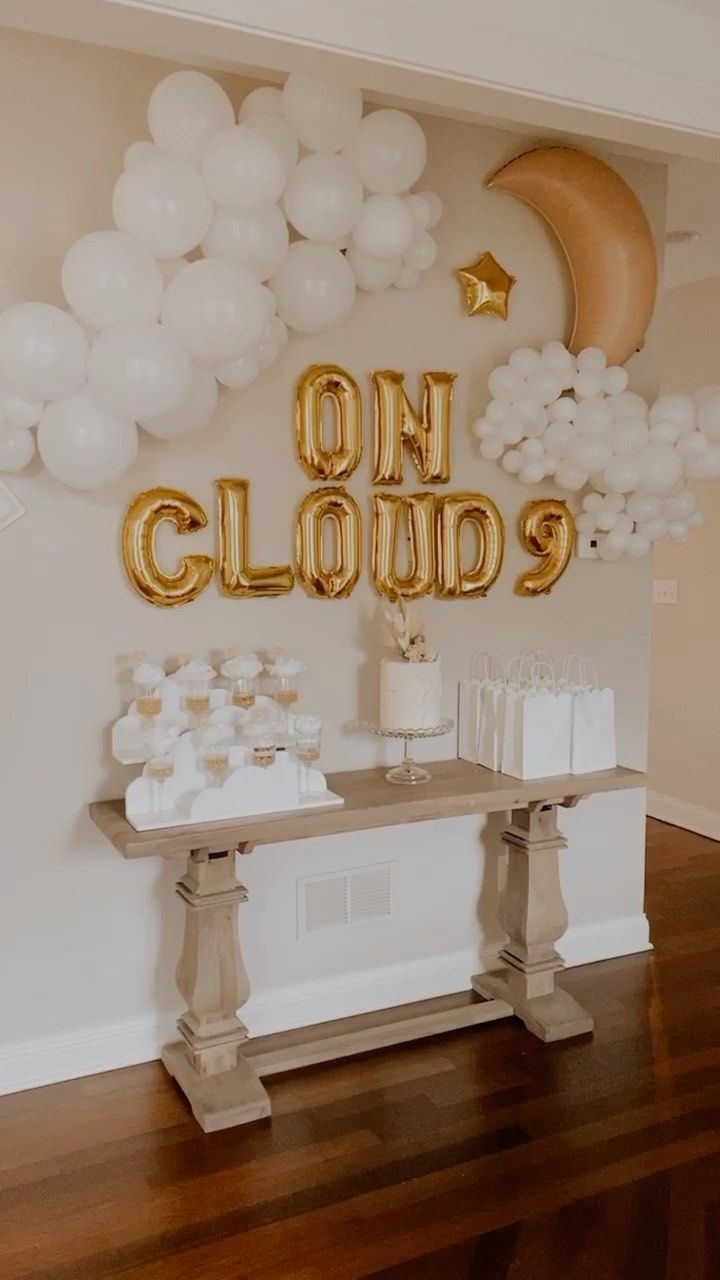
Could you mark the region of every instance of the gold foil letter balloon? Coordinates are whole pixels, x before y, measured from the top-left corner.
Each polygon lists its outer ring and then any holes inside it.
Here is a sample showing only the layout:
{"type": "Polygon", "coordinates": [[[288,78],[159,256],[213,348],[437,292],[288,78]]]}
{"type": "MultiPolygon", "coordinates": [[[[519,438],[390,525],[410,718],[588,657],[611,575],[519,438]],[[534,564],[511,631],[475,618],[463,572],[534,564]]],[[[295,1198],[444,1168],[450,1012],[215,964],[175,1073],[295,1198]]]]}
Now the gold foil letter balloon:
{"type": "Polygon", "coordinates": [[[350,476],[360,461],[362,449],[362,409],[360,391],[354,379],[340,367],[333,365],[313,365],[308,368],[298,381],[296,392],[296,433],[299,458],[304,470],[313,479],[332,480],[344,479],[350,476]],[[323,410],[326,400],[333,405],[335,424],[335,442],[331,448],[326,448],[323,441],[323,410]]]}
{"type": "Polygon", "coordinates": [[[422,417],[418,416],[404,390],[404,374],[394,371],[377,371],[372,374],[375,390],[375,433],[374,484],[400,484],[403,478],[403,445],[408,446],[423,483],[447,483],[450,478],[450,430],[452,391],[455,373],[429,372],[423,374],[423,394],[422,417]]]}
{"type": "Polygon", "coordinates": [[[136,495],[127,509],[122,526],[122,552],[125,571],[135,591],[151,604],[161,607],[174,607],[191,602],[204,590],[212,576],[214,565],[212,557],[205,555],[192,555],[183,557],[174,573],[166,573],[158,563],[155,544],[157,531],[163,520],[172,523],[179,534],[193,533],[207,527],[207,518],[203,509],[188,493],[178,490],[159,487],[136,495]]]}
{"type": "Polygon", "coordinates": [[[445,598],[468,598],[485,595],[499,575],[503,560],[505,540],[504,525],[497,507],[488,496],[471,493],[459,492],[438,499],[437,533],[438,595],[445,598]],[[477,543],[477,553],[473,566],[467,570],[462,569],[462,530],[468,522],[474,527],[477,543]]]}
{"type": "Polygon", "coordinates": [[[249,562],[249,523],[248,500],[249,482],[243,479],[223,478],[215,482],[218,495],[219,574],[222,593],[236,598],[274,596],[290,592],[294,585],[293,571],[290,565],[275,565],[252,567],[249,562]]]}
{"type": "Polygon", "coordinates": [[[565,571],[572,555],[575,537],[575,528],[572,515],[564,502],[557,499],[541,499],[529,502],[520,513],[519,530],[522,543],[534,556],[541,557],[543,562],[538,568],[518,577],[515,587],[516,595],[535,596],[549,592],[565,571]]]}
{"type": "Polygon", "coordinates": [[[303,499],[298,512],[296,531],[296,553],[297,575],[309,595],[327,598],[339,598],[348,596],[358,581],[360,570],[361,536],[361,517],[357,502],[339,486],[314,490],[303,499]],[[324,546],[325,521],[330,521],[334,535],[334,562],[331,568],[325,567],[324,546]]]}
{"type": "Polygon", "coordinates": [[[399,595],[409,599],[418,598],[432,590],[435,578],[435,495],[430,492],[408,495],[376,494],[373,499],[374,509],[372,560],[372,569],[375,588],[378,593],[393,600],[399,595]],[[408,539],[408,571],[403,577],[397,573],[397,552],[401,534],[408,539]]]}
{"type": "Polygon", "coordinates": [[[651,229],[640,202],[622,177],[598,158],[583,151],[565,147],[542,147],[519,156],[486,179],[486,187],[516,196],[541,214],[553,229],[569,263],[575,295],[575,318],[569,345],[574,354],[591,345],[603,349],[609,364],[623,364],[643,342],[654,308],[657,284],[656,254],[651,229]]]}

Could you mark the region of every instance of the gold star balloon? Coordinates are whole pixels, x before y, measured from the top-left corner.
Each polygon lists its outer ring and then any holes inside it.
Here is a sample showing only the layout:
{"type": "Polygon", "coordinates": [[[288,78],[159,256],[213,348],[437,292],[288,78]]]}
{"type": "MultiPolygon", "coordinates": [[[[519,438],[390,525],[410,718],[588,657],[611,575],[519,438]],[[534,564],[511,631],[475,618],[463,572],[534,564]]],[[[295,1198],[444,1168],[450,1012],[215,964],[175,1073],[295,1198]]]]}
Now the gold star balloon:
{"type": "Polygon", "coordinates": [[[515,282],[515,277],[506,271],[489,251],[482,254],[475,262],[458,270],[456,274],[464,292],[467,312],[469,316],[480,314],[494,315],[504,320],[508,317],[508,299],[510,291],[515,282]]]}

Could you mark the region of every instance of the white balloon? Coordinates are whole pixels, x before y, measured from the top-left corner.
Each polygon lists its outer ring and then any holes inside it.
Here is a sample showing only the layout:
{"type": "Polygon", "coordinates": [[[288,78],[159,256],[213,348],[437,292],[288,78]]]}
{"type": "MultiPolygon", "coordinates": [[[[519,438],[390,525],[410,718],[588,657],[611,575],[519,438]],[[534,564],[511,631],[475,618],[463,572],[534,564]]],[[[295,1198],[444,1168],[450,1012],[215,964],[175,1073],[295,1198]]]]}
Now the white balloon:
{"type": "Polygon", "coordinates": [[[562,396],[553,402],[549,407],[550,416],[554,420],[562,422],[573,422],[579,407],[574,399],[568,396],[562,396]]]}
{"type": "Polygon", "coordinates": [[[267,323],[262,337],[255,354],[260,369],[263,370],[269,367],[279,355],[280,351],[287,341],[288,335],[287,327],[278,316],[273,315],[267,323]]]}
{"type": "Polygon", "coordinates": [[[695,426],[695,407],[692,399],[689,395],[675,394],[661,396],[655,401],[650,410],[649,419],[651,427],[661,422],[670,422],[677,426],[681,432],[693,430],[695,426]]]}
{"type": "Polygon", "coordinates": [[[570,386],[576,367],[576,360],[561,342],[554,340],[544,345],[541,354],[541,362],[544,369],[555,372],[563,376],[565,386],[570,386]]]}
{"type": "Polygon", "coordinates": [[[619,455],[611,459],[605,468],[604,474],[608,490],[619,493],[629,493],[637,487],[641,476],[640,459],[631,456],[619,455]]]}
{"type": "Polygon", "coordinates": [[[276,297],[279,317],[291,328],[304,333],[319,332],[335,328],[347,317],[354,303],[356,291],[355,279],[352,268],[342,253],[328,246],[305,241],[292,244],[281,268],[271,281],[271,287],[276,297]]]}
{"type": "Polygon", "coordinates": [[[421,272],[402,264],[393,281],[393,287],[403,290],[407,290],[415,288],[419,282],[421,277],[421,272]]]}
{"type": "Polygon", "coordinates": [[[587,471],[583,471],[572,463],[564,460],[560,462],[555,473],[555,479],[560,487],[569,491],[578,491],[584,487],[588,479],[587,471]]]}
{"type": "Polygon", "coordinates": [[[488,404],[485,411],[485,418],[496,425],[501,425],[510,415],[511,411],[509,403],[492,399],[488,404]]]}
{"type": "Polygon", "coordinates": [[[277,205],[271,205],[266,208],[252,213],[240,213],[230,207],[216,208],[210,225],[201,245],[206,257],[228,260],[246,268],[260,281],[265,281],[279,269],[287,253],[289,242],[288,226],[282,212],[277,205]]]}
{"type": "Polygon", "coordinates": [[[238,113],[238,122],[241,123],[257,116],[276,115],[280,116],[282,112],[282,89],[270,86],[262,86],[252,91],[244,98],[238,113]]]}
{"type": "Polygon", "coordinates": [[[616,492],[607,492],[603,497],[603,508],[619,513],[625,511],[626,499],[622,493],[616,492]]]}
{"type": "Polygon", "coordinates": [[[488,438],[497,437],[498,433],[496,427],[491,423],[486,421],[485,419],[479,418],[472,423],[472,432],[475,437],[482,440],[488,438]]]}
{"type": "Polygon", "coordinates": [[[649,443],[649,429],[646,422],[640,419],[620,418],[610,428],[608,433],[611,446],[615,454],[620,455],[637,456],[647,448],[649,443]]]}
{"type": "Polygon", "coordinates": [[[578,370],[583,371],[588,371],[603,372],[607,364],[607,360],[604,352],[598,347],[589,347],[584,349],[577,355],[576,360],[578,370]]]}
{"type": "Polygon", "coordinates": [[[642,536],[646,537],[652,543],[656,542],[667,536],[669,523],[666,517],[661,515],[648,522],[643,522],[638,525],[638,533],[642,536]]]}
{"type": "Polygon", "coordinates": [[[614,421],[614,415],[606,399],[601,396],[587,397],[579,403],[573,419],[579,432],[604,433],[610,429],[614,421]]]}
{"type": "Polygon", "coordinates": [[[623,552],[608,541],[609,535],[599,542],[598,549],[598,555],[602,560],[610,562],[618,560],[621,556],[623,552]]]}
{"type": "Polygon", "coordinates": [[[194,70],[185,70],[170,74],[157,84],[151,95],[148,108],[148,119],[151,135],[161,151],[191,163],[199,162],[204,146],[212,135],[234,123],[234,111],[228,96],[217,82],[210,77],[194,70]]]}
{"type": "Polygon", "coordinates": [[[246,124],[273,146],[280,157],[285,168],[286,178],[289,177],[298,161],[299,149],[298,139],[287,122],[282,116],[277,115],[253,115],[245,120],[246,124]]]}
{"type": "Polygon", "coordinates": [[[430,225],[431,217],[431,207],[429,201],[422,195],[415,192],[403,197],[403,202],[412,215],[416,225],[421,230],[428,230],[430,225]]]}
{"type": "Polygon", "coordinates": [[[668,537],[674,541],[684,541],[688,533],[688,525],[683,521],[677,520],[675,521],[670,521],[668,528],[668,537]]]}
{"type": "Polygon", "coordinates": [[[689,529],[693,529],[701,527],[704,521],[704,516],[702,510],[696,509],[691,513],[686,522],[689,529]]]}
{"type": "Polygon", "coordinates": [[[678,440],[676,446],[676,452],[684,461],[698,457],[706,451],[708,447],[708,441],[704,434],[699,431],[690,431],[682,434],[678,440]]]}
{"type": "Polygon", "coordinates": [[[518,422],[514,418],[510,417],[505,420],[500,427],[500,437],[504,444],[509,445],[514,445],[523,440],[524,432],[524,427],[518,422]]]}
{"type": "Polygon", "coordinates": [[[15,472],[24,468],[33,458],[35,451],[35,438],[30,429],[16,428],[11,430],[0,431],[0,472],[15,472]]]}
{"type": "Polygon", "coordinates": [[[421,191],[416,194],[428,205],[430,212],[430,219],[425,229],[431,230],[440,221],[443,211],[443,205],[441,197],[435,193],[430,191],[421,191]]]}
{"type": "Polygon", "coordinates": [[[679,430],[672,422],[658,422],[651,426],[649,434],[651,444],[663,446],[673,446],[677,441],[679,437],[679,430]]]}
{"type": "Polygon", "coordinates": [[[720,478],[720,444],[712,443],[701,455],[686,460],[684,465],[685,475],[692,480],[714,480],[720,478]]]}
{"type": "Polygon", "coordinates": [[[114,220],[118,228],[139,240],[158,258],[174,258],[182,256],[198,245],[205,233],[212,217],[212,204],[197,170],[184,161],[167,155],[125,171],[115,185],[112,203],[114,220]]]}
{"type": "Polygon", "coordinates": [[[602,390],[607,395],[617,395],[625,391],[627,387],[629,379],[627,371],[620,366],[610,366],[602,372],[602,390]]]}
{"type": "Polygon", "coordinates": [[[531,436],[537,436],[542,435],[548,425],[549,417],[547,409],[531,398],[520,396],[512,402],[512,416],[524,426],[526,435],[531,436]]]}
{"type": "Polygon", "coordinates": [[[427,231],[419,231],[415,235],[410,246],[403,255],[403,261],[406,266],[413,270],[425,271],[433,265],[437,257],[438,248],[435,240],[427,231]]]}
{"type": "Polygon", "coordinates": [[[203,154],[201,170],[204,183],[210,197],[216,204],[233,206],[237,212],[253,212],[274,204],[282,194],[286,181],[285,162],[274,145],[247,122],[216,133],[209,141],[203,154]]]}
{"type": "Polygon", "coordinates": [[[86,388],[76,394],[59,400],[45,409],[38,428],[38,449],[48,470],[63,483],[75,489],[91,490],[113,483],[132,465],[138,449],[138,433],[135,423],[121,420],[93,397],[86,388]]]}
{"type": "Polygon", "coordinates": [[[604,469],[611,460],[611,452],[609,444],[600,434],[592,432],[578,435],[570,446],[568,454],[569,459],[578,466],[580,470],[590,473],[604,469]]]}
{"type": "Polygon", "coordinates": [[[360,122],[344,153],[359,172],[366,188],[373,193],[394,194],[406,191],[417,181],[424,169],[427,157],[426,138],[416,119],[404,112],[392,109],[381,109],[372,112],[360,122]]]}
{"type": "Polygon", "coordinates": [[[144,243],[121,231],[101,231],[88,234],[76,242],[66,254],[62,268],[62,288],[70,307],[85,324],[98,330],[117,325],[125,325],[156,320],[159,313],[164,286],[162,276],[154,257],[144,243]]]}
{"type": "Polygon", "coordinates": [[[564,382],[562,377],[558,372],[542,367],[530,373],[525,380],[525,393],[536,398],[544,405],[549,405],[560,397],[564,387],[564,382]]]}
{"type": "Polygon", "coordinates": [[[599,493],[593,492],[584,497],[582,504],[583,510],[596,516],[603,508],[603,498],[599,493]]]}
{"type": "Polygon", "coordinates": [[[191,365],[186,349],[172,332],[159,324],[147,324],[107,331],[99,336],[91,347],[88,359],[87,376],[90,391],[119,418],[134,421],[163,414],[177,406],[190,389],[191,365]]]}
{"type": "Polygon", "coordinates": [[[509,474],[514,475],[518,474],[523,464],[522,456],[519,451],[511,449],[505,453],[502,459],[502,468],[509,474]]]}
{"type": "Polygon", "coordinates": [[[615,529],[624,531],[628,535],[632,533],[635,523],[632,517],[624,512],[618,514],[615,529]]]}
{"type": "MultiPolygon", "coordinates": [[[[363,211],[364,194],[361,179],[351,164],[340,155],[318,153],[306,157],[295,167],[286,185],[283,202],[288,219],[300,234],[311,240],[326,243],[348,235],[358,221],[363,211]]],[[[415,228],[411,216],[403,205],[403,211],[415,228]]]]}
{"type": "Polygon", "coordinates": [[[487,385],[491,395],[496,401],[507,403],[522,395],[524,391],[524,379],[508,365],[501,365],[494,369],[489,376],[487,385]]]}
{"type": "Polygon", "coordinates": [[[616,419],[626,418],[647,421],[649,409],[646,401],[639,394],[627,391],[621,393],[610,395],[608,399],[616,419]]]}
{"type": "Polygon", "coordinates": [[[520,347],[513,351],[508,360],[509,366],[524,378],[539,367],[541,358],[539,353],[533,348],[529,347],[520,347]]]}
{"type": "Polygon", "coordinates": [[[683,471],[682,460],[672,448],[651,445],[637,457],[639,472],[638,489],[644,492],[657,494],[665,492],[681,479],[683,471]]]}
{"type": "Polygon", "coordinates": [[[619,513],[610,506],[603,502],[595,517],[598,529],[603,532],[608,532],[614,529],[618,525],[619,519],[619,513]]]}
{"type": "Polygon", "coordinates": [[[535,438],[524,439],[520,447],[521,454],[528,459],[539,460],[544,457],[545,451],[543,444],[539,439],[535,438]]]}
{"type": "MultiPolygon", "coordinates": [[[[406,253],[413,242],[416,234],[415,222],[402,199],[395,195],[371,195],[364,203],[352,232],[353,242],[361,252],[372,258],[383,259],[395,258],[406,253]]],[[[409,263],[405,263],[410,270],[418,270],[409,263]]]]}
{"type": "Polygon", "coordinates": [[[558,460],[566,456],[577,433],[572,423],[560,421],[552,421],[544,432],[543,441],[545,448],[550,455],[558,460]]]}
{"type": "Polygon", "coordinates": [[[530,459],[526,462],[524,462],[518,474],[518,478],[522,484],[537,484],[545,478],[545,469],[541,460],[530,459]]]}
{"type": "Polygon", "coordinates": [[[218,389],[216,379],[211,371],[201,366],[193,366],[188,389],[181,402],[172,409],[151,418],[143,418],[140,424],[146,432],[162,440],[173,440],[198,433],[208,427],[215,414],[218,400],[218,389]]]}
{"type": "Polygon", "coordinates": [[[233,361],[216,366],[214,373],[218,380],[226,386],[236,388],[246,388],[256,379],[259,373],[259,365],[257,359],[251,355],[240,357],[233,361]]]}
{"type": "Polygon", "coordinates": [[[686,521],[697,507],[697,501],[694,494],[688,489],[681,489],[678,493],[672,494],[665,499],[662,505],[663,514],[667,516],[669,520],[686,521]]]}
{"type": "Polygon", "coordinates": [[[61,309],[44,303],[20,303],[0,314],[0,378],[10,390],[26,400],[52,400],[71,394],[84,383],[89,343],[77,320],[61,309]]]}
{"type": "Polygon", "coordinates": [[[574,377],[572,384],[578,398],[583,399],[587,397],[597,397],[601,395],[602,391],[602,377],[600,372],[592,369],[580,370],[574,377]]]}
{"type": "Polygon", "coordinates": [[[392,285],[402,266],[402,259],[398,256],[387,259],[379,259],[371,257],[364,253],[352,243],[347,251],[346,257],[351,266],[355,276],[357,286],[365,291],[372,292],[387,288],[392,285]]]}
{"type": "Polygon", "coordinates": [[[627,512],[639,525],[653,520],[661,514],[662,506],[661,499],[655,495],[645,494],[633,494],[627,501],[627,512]]]}
{"type": "Polygon", "coordinates": [[[37,424],[44,408],[42,400],[25,399],[9,389],[0,389],[0,423],[4,423],[7,428],[12,431],[25,430],[37,424]]]}
{"type": "Polygon", "coordinates": [[[605,542],[607,547],[613,551],[621,554],[627,550],[630,534],[623,528],[616,527],[608,533],[605,542]]]}
{"type": "Polygon", "coordinates": [[[698,410],[697,419],[699,429],[708,440],[720,441],[720,394],[715,394],[705,400],[698,410]]]}
{"type": "Polygon", "coordinates": [[[162,154],[157,146],[152,142],[145,140],[139,140],[130,144],[124,153],[123,164],[123,168],[128,169],[132,168],[139,164],[145,163],[156,160],[161,157],[162,154]]]}
{"type": "Polygon", "coordinates": [[[162,322],[175,333],[193,358],[203,363],[214,364],[232,360],[252,350],[260,341],[268,316],[267,291],[245,267],[213,259],[204,259],[189,264],[167,286],[162,307],[162,322]]]}
{"type": "Polygon", "coordinates": [[[502,441],[496,435],[483,440],[480,445],[480,453],[483,458],[487,460],[496,461],[503,455],[504,449],[502,441]]]}
{"type": "Polygon", "coordinates": [[[587,512],[581,512],[575,519],[575,527],[577,532],[582,535],[591,536],[597,531],[597,523],[594,515],[587,512]]]}
{"type": "Polygon", "coordinates": [[[649,553],[651,545],[650,539],[641,533],[637,532],[629,536],[626,548],[626,553],[633,558],[641,558],[649,553]]]}
{"type": "Polygon", "coordinates": [[[282,111],[299,140],[306,147],[315,152],[338,152],[349,143],[361,122],[363,105],[361,89],[293,73],[288,76],[282,91],[282,111]]]}

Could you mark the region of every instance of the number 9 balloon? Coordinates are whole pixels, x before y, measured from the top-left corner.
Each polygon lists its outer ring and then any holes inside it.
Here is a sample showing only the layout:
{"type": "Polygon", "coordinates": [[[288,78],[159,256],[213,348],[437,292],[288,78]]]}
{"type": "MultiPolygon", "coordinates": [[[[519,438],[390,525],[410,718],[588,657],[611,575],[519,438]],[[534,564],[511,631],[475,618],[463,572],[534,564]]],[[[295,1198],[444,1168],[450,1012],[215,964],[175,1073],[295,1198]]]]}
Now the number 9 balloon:
{"type": "Polygon", "coordinates": [[[520,575],[516,581],[515,593],[522,596],[535,596],[548,593],[566,570],[573,552],[575,529],[573,518],[565,503],[557,499],[541,499],[529,502],[522,510],[519,520],[519,530],[522,543],[533,555],[542,558],[543,563],[535,570],[520,575]]]}

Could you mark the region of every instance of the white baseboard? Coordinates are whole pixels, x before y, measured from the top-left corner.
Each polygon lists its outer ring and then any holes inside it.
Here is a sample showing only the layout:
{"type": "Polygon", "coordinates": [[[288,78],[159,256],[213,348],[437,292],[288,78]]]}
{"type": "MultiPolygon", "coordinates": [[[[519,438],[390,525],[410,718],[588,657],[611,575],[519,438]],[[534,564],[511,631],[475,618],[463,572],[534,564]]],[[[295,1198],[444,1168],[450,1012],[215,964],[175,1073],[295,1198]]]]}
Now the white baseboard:
{"type": "Polygon", "coordinates": [[[720,812],[695,805],[649,790],[647,794],[647,812],[649,816],[664,822],[696,833],[720,842],[720,812]]]}
{"type": "MultiPolygon", "coordinates": [[[[495,967],[500,943],[483,948],[479,957],[473,948],[447,954],[259,993],[245,1005],[242,1015],[252,1035],[262,1035],[469,989],[469,976],[495,967]]],[[[0,1095],[158,1059],[161,1045],[176,1036],[174,1016],[147,1016],[16,1043],[0,1049],[0,1095]]],[[[644,915],[571,928],[558,946],[569,967],[649,949],[648,924],[644,915]]]]}

